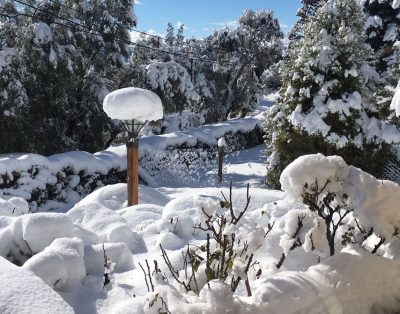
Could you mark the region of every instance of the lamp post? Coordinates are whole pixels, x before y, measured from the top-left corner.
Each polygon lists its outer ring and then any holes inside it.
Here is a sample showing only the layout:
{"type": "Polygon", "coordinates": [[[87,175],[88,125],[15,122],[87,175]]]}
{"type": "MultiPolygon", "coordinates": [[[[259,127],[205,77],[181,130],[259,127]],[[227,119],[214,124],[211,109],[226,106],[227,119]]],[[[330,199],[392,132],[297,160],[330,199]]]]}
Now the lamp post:
{"type": "Polygon", "coordinates": [[[127,152],[127,177],[128,199],[128,206],[137,205],[139,200],[138,197],[139,193],[138,189],[139,183],[139,134],[142,128],[146,125],[147,121],[143,122],[133,120],[124,120],[123,125],[128,134],[128,141],[126,142],[127,152]]]}
{"type": "Polygon", "coordinates": [[[139,200],[139,193],[138,189],[139,183],[139,133],[148,121],[153,121],[162,119],[163,115],[163,108],[160,98],[154,93],[150,91],[133,87],[129,87],[114,91],[107,95],[103,102],[103,108],[106,114],[112,119],[117,119],[123,121],[123,125],[128,135],[128,141],[126,142],[127,152],[127,178],[128,200],[128,206],[137,205],[139,200]]]}

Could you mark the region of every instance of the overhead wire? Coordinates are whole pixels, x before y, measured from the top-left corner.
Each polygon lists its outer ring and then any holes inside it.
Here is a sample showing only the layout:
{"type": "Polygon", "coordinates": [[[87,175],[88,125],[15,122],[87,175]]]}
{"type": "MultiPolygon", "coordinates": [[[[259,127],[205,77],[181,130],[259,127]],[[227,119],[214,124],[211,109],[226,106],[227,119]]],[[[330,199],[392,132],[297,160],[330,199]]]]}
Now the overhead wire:
{"type": "MultiPolygon", "coordinates": [[[[142,34],[150,37],[157,38],[163,40],[165,40],[166,39],[158,35],[148,33],[143,31],[133,29],[129,31],[142,34]]],[[[73,7],[69,6],[66,5],[57,0],[47,0],[55,4],[57,4],[64,8],[69,9],[78,13],[82,13],[81,12],[73,7]]]]}

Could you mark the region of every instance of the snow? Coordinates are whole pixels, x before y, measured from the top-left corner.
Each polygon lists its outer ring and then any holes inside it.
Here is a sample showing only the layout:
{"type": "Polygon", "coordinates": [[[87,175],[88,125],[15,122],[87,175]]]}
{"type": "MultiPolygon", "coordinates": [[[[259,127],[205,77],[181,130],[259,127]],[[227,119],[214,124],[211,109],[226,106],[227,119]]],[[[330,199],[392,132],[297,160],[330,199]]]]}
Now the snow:
{"type": "Polygon", "coordinates": [[[327,187],[327,192],[331,192],[333,193],[341,191],[343,186],[343,181],[349,174],[349,168],[342,158],[337,156],[332,156],[326,157],[320,153],[316,155],[309,155],[301,156],[290,164],[281,174],[280,181],[282,188],[288,195],[296,200],[300,199],[304,192],[308,190],[313,190],[318,184],[321,189],[328,181],[330,182],[327,187]],[[306,183],[308,187],[304,187],[306,183]]]}
{"type": "MultiPolygon", "coordinates": [[[[93,202],[97,202],[102,205],[112,210],[116,210],[121,209],[127,207],[127,185],[123,183],[120,183],[100,188],[95,191],[88,196],[81,200],[77,205],[83,205],[88,204],[93,202]]],[[[169,202],[171,198],[164,194],[150,187],[142,185],[139,185],[139,204],[153,204],[162,206],[169,202]]]]}
{"type": "Polygon", "coordinates": [[[106,255],[115,265],[114,271],[118,272],[122,272],[134,269],[135,268],[133,260],[132,254],[128,246],[124,243],[104,243],[104,250],[103,249],[103,244],[85,246],[84,250],[84,262],[87,274],[96,275],[102,275],[104,272],[104,251],[106,255]]]}
{"type": "Polygon", "coordinates": [[[65,237],[72,238],[74,234],[74,225],[67,215],[63,214],[49,213],[36,213],[34,214],[21,216],[20,223],[15,223],[15,230],[18,230],[20,225],[21,231],[20,235],[25,243],[29,244],[29,248],[34,253],[40,252],[56,239],[65,237]]]}
{"type": "Polygon", "coordinates": [[[32,25],[32,30],[34,34],[34,38],[33,40],[36,45],[43,45],[48,43],[52,41],[53,39],[53,34],[49,26],[45,23],[41,22],[37,22],[32,25]]]}
{"type": "Polygon", "coordinates": [[[400,285],[399,274],[399,262],[375,256],[359,248],[349,247],[336,256],[308,269],[304,272],[282,272],[263,281],[254,293],[254,303],[260,304],[260,310],[269,313],[371,313],[378,309],[395,310],[399,306],[396,295],[396,291],[400,285]]]}
{"type": "Polygon", "coordinates": [[[400,6],[400,0],[393,0],[393,1],[392,5],[393,9],[398,9],[400,6]]]}
{"type": "MultiPolygon", "coordinates": [[[[39,313],[158,313],[167,306],[171,313],[288,313],[367,313],[399,309],[398,294],[400,286],[400,245],[393,233],[400,224],[397,212],[400,187],[395,183],[379,180],[347,164],[338,156],[311,155],[299,157],[282,172],[281,181],[284,192],[268,190],[264,186],[265,163],[264,147],[260,146],[238,153],[226,154],[223,183],[209,182],[204,186],[167,185],[155,188],[141,186],[140,205],[126,207],[126,184],[117,184],[101,187],[77,203],[66,213],[27,213],[26,201],[11,198],[0,203],[7,209],[0,212],[0,255],[12,259],[9,254],[21,259],[18,267],[0,257],[0,280],[0,313],[28,313],[28,301],[38,304],[39,313]],[[229,209],[221,207],[222,193],[229,198],[229,182],[233,180],[232,205],[236,214],[246,207],[246,183],[250,184],[250,202],[246,213],[237,225],[229,224],[229,219],[223,234],[229,237],[235,232],[234,251],[239,252],[246,246],[256,262],[247,273],[245,255],[234,257],[228,275],[248,278],[253,296],[247,297],[245,285],[242,280],[235,293],[231,292],[230,277],[225,281],[213,280],[206,284],[204,262],[200,265],[197,276],[200,293],[187,292],[173,279],[161,256],[159,245],[166,249],[171,262],[180,270],[183,264],[182,256],[189,247],[194,250],[205,244],[206,234],[195,227],[209,216],[224,215],[229,218],[229,209]],[[329,181],[324,191],[341,195],[348,194],[348,204],[354,211],[340,231],[339,239],[350,222],[357,218],[363,228],[374,227],[375,235],[361,246],[338,244],[336,254],[330,258],[325,236],[326,232],[325,222],[320,219],[301,202],[303,193],[313,193],[329,181]],[[146,259],[150,265],[155,292],[148,292],[139,263],[146,268],[146,259]],[[380,249],[378,257],[366,250],[375,244],[378,236],[387,237],[388,244],[380,249]],[[304,217],[302,230],[297,235],[302,245],[291,251],[299,217],[304,217]],[[15,289],[17,272],[29,277],[15,289]],[[36,250],[32,257],[24,241],[25,237],[36,250]],[[275,266],[283,253],[287,256],[281,268],[275,266]],[[105,270],[109,273],[111,282],[103,287],[105,270]],[[32,295],[22,299],[35,288],[42,298],[32,295]],[[112,269],[104,268],[104,252],[112,269]],[[162,273],[153,273],[155,259],[162,273]],[[16,206],[15,215],[10,215],[11,205],[16,206]],[[3,299],[10,308],[5,310],[3,299]]],[[[180,271],[179,277],[184,279],[184,271],[180,271]]]]}
{"type": "Polygon", "coordinates": [[[397,116],[400,116],[400,81],[398,85],[394,96],[391,103],[391,109],[395,111],[397,116]]]}
{"type": "Polygon", "coordinates": [[[87,229],[97,234],[101,242],[115,243],[120,242],[126,243],[132,252],[138,253],[144,251],[145,249],[142,239],[137,233],[132,231],[127,224],[127,222],[119,214],[97,202],[90,202],[92,203],[78,204],[68,211],[67,215],[69,216],[72,221],[77,222],[87,229]]]}
{"type": "MultiPolygon", "coordinates": [[[[126,170],[126,145],[118,145],[94,154],[80,151],[58,154],[47,157],[34,154],[13,154],[0,156],[0,184],[5,180],[13,181],[15,172],[20,175],[12,187],[0,189],[0,197],[6,199],[13,197],[21,197],[29,201],[35,193],[42,192],[46,195],[48,185],[54,186],[62,199],[69,203],[75,203],[87,193],[85,183],[80,181],[80,175],[89,176],[95,178],[99,175],[105,175],[111,170],[122,171],[126,170]],[[66,170],[72,170],[72,174],[68,175],[66,170]],[[64,181],[58,182],[61,177],[64,181]]],[[[261,128],[265,117],[262,113],[253,117],[247,117],[243,119],[234,119],[221,123],[206,125],[186,131],[182,131],[156,136],[149,136],[141,139],[140,158],[146,155],[162,160],[165,156],[167,148],[182,145],[190,147],[206,144],[216,148],[218,139],[228,134],[234,134],[238,132],[246,133],[252,131],[256,128],[261,128]]],[[[64,211],[69,208],[57,199],[53,201],[42,204],[30,201],[30,211],[47,210],[64,211]]],[[[156,187],[160,184],[149,173],[152,166],[150,163],[149,168],[139,167],[139,175],[149,186],[156,187]]],[[[179,178],[181,182],[183,169],[172,163],[177,169],[168,164],[162,169],[174,171],[175,175],[179,172],[179,178]]],[[[143,203],[149,203],[153,200],[143,200],[143,203]]],[[[163,178],[157,178],[160,182],[163,178]]]]}
{"type": "Polygon", "coordinates": [[[321,154],[301,156],[294,161],[282,172],[280,180],[283,189],[289,197],[295,200],[300,200],[305,193],[313,194],[320,193],[336,193],[340,199],[348,199],[348,207],[354,208],[354,214],[366,228],[373,228],[374,232],[386,239],[390,240],[400,227],[400,217],[397,210],[398,198],[400,194],[400,185],[391,181],[377,179],[371,175],[355,167],[347,165],[341,157],[337,156],[332,156],[326,157],[321,154]]]}
{"type": "Polygon", "coordinates": [[[15,313],[22,314],[26,314],[34,312],[44,314],[65,314],[74,313],[73,309],[52,289],[30,271],[26,269],[18,267],[1,257],[0,258],[0,312],[6,314],[11,314],[15,313]]]}
{"type": "Polygon", "coordinates": [[[225,147],[226,145],[226,141],[224,137],[221,137],[218,141],[218,147],[225,147]]]}
{"type": "Polygon", "coordinates": [[[106,96],[103,102],[103,109],[110,118],[122,120],[135,120],[141,122],[160,120],[163,116],[163,107],[160,98],[154,93],[150,91],[133,87],[129,87],[114,91],[106,96]]]}
{"type": "Polygon", "coordinates": [[[23,268],[28,269],[43,280],[47,284],[51,287],[58,290],[67,290],[75,288],[86,276],[86,271],[83,256],[83,242],[78,238],[74,238],[70,239],[66,238],[58,238],[41,252],[35,255],[26,262],[23,266],[23,268]]]}

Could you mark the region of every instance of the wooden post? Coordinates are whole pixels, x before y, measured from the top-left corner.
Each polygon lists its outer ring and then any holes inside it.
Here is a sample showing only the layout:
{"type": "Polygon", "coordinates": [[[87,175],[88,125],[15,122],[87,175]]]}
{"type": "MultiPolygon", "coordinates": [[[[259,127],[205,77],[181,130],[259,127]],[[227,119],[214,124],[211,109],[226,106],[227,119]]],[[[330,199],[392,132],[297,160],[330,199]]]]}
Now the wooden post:
{"type": "Polygon", "coordinates": [[[139,158],[138,139],[137,139],[134,146],[133,151],[133,176],[134,174],[133,181],[133,204],[131,205],[138,205],[139,201],[139,196],[138,198],[139,192],[139,158]]]}
{"type": "Polygon", "coordinates": [[[138,142],[137,140],[134,142],[126,142],[127,150],[127,178],[128,200],[128,206],[137,205],[138,203],[138,182],[139,184],[138,167],[139,163],[138,156],[138,142]]]}
{"type": "Polygon", "coordinates": [[[224,152],[224,146],[220,146],[219,148],[218,146],[218,182],[222,182],[222,172],[223,168],[224,152]]]}

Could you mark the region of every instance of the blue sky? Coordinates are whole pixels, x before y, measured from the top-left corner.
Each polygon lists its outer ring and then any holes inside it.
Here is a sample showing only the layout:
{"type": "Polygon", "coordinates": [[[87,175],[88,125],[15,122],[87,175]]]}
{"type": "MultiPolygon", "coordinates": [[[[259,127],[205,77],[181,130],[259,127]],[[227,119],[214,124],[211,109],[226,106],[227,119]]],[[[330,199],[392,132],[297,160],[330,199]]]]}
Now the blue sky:
{"type": "Polygon", "coordinates": [[[296,12],[300,5],[300,0],[136,0],[135,8],[135,12],[138,18],[138,25],[136,29],[164,36],[168,21],[173,23],[176,27],[182,23],[185,25],[185,37],[203,37],[209,35],[213,29],[218,29],[225,25],[232,26],[236,20],[245,9],[271,9],[280,22],[283,31],[286,33],[296,20],[296,12]]]}

